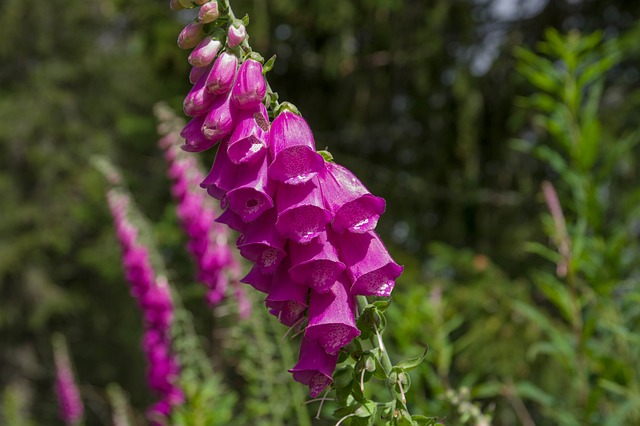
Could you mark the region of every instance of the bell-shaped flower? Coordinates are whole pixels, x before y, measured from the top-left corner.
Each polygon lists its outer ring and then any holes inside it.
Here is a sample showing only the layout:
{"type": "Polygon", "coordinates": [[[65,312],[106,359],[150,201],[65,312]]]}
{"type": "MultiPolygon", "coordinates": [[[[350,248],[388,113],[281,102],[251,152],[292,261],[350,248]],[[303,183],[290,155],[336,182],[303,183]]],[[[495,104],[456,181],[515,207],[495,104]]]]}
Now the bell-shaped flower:
{"type": "Polygon", "coordinates": [[[205,137],[212,140],[219,140],[231,133],[234,127],[235,122],[231,106],[229,94],[217,96],[211,106],[210,112],[207,115],[202,127],[202,131],[205,137]]]}
{"type": "Polygon", "coordinates": [[[315,150],[315,144],[311,130],[303,117],[285,109],[274,119],[270,129],[270,141],[269,146],[273,160],[269,167],[269,176],[273,179],[287,184],[294,185],[305,183],[315,176],[324,166],[324,159],[315,150]]]}
{"type": "Polygon", "coordinates": [[[224,140],[219,147],[210,172],[200,184],[201,187],[206,189],[208,194],[212,197],[218,200],[222,200],[228,191],[234,188],[234,184],[236,167],[228,158],[226,147],[227,143],[224,140]]]}
{"type": "Polygon", "coordinates": [[[264,293],[269,293],[272,285],[273,275],[267,275],[262,273],[260,266],[254,265],[247,275],[240,280],[241,283],[249,284],[250,285],[257,290],[264,293]]]}
{"type": "Polygon", "coordinates": [[[321,193],[316,180],[314,179],[300,185],[293,185],[280,184],[276,194],[278,213],[276,228],[280,234],[298,243],[307,243],[318,236],[332,219],[330,212],[324,208],[321,193]]]}
{"type": "Polygon", "coordinates": [[[188,62],[192,65],[198,67],[204,67],[210,64],[215,58],[221,46],[221,42],[212,38],[211,36],[207,36],[193,49],[188,58],[188,62]]]}
{"type": "Polygon", "coordinates": [[[237,117],[236,126],[232,133],[229,141],[228,154],[231,161],[238,164],[258,159],[265,156],[267,148],[269,123],[267,110],[263,104],[259,104],[257,108],[253,109],[240,110],[237,117]]]}
{"type": "Polygon", "coordinates": [[[332,375],[335,369],[338,358],[338,354],[328,354],[318,342],[305,336],[302,340],[298,362],[292,369],[288,370],[293,376],[294,380],[301,383],[309,386],[310,392],[310,396],[313,398],[317,397],[326,387],[332,383],[332,375]]]}
{"type": "Polygon", "coordinates": [[[331,287],[331,291],[324,293],[318,293],[312,290],[309,300],[309,321],[305,331],[305,336],[318,341],[327,353],[336,355],[340,348],[350,343],[360,333],[355,323],[354,312],[354,298],[348,293],[348,278],[344,275],[331,287]]]}
{"type": "Polygon", "coordinates": [[[245,233],[248,227],[248,224],[242,220],[242,219],[238,214],[227,208],[215,219],[215,222],[226,225],[230,228],[240,233],[245,233]]]}
{"type": "Polygon", "coordinates": [[[205,34],[201,23],[191,22],[183,29],[179,35],[177,43],[180,48],[185,49],[190,49],[196,47],[205,34]]]}
{"type": "Polygon", "coordinates": [[[198,13],[197,20],[201,23],[209,23],[215,21],[219,16],[219,9],[218,2],[214,0],[215,1],[210,1],[202,5],[198,13]]]}
{"type": "Polygon", "coordinates": [[[241,22],[237,27],[234,25],[230,25],[228,31],[227,43],[230,48],[235,47],[239,45],[245,40],[246,36],[246,28],[241,22]]]}
{"type": "Polygon", "coordinates": [[[209,111],[216,99],[216,96],[208,92],[205,87],[206,77],[204,74],[194,85],[185,98],[183,104],[183,108],[186,115],[193,117],[204,115],[209,111]]]}
{"type": "Polygon", "coordinates": [[[272,274],[281,261],[286,255],[284,248],[286,242],[285,238],[281,237],[275,229],[275,209],[270,209],[264,213],[256,220],[248,225],[247,232],[238,239],[237,246],[242,256],[258,265],[263,273],[268,274],[272,274]]]}
{"type": "Polygon", "coordinates": [[[372,195],[353,173],[344,167],[332,162],[326,162],[325,170],[320,173],[318,177],[320,181],[325,205],[334,216],[332,227],[336,232],[346,231],[361,233],[374,230],[380,217],[385,209],[385,202],[383,198],[372,195]]]}
{"type": "Polygon", "coordinates": [[[288,271],[289,267],[288,262],[283,261],[275,271],[268,296],[265,300],[266,306],[270,309],[270,313],[278,317],[280,322],[290,327],[294,325],[303,315],[307,305],[308,288],[297,285],[291,280],[288,271]]]}
{"type": "Polygon", "coordinates": [[[402,272],[403,268],[393,261],[381,240],[374,232],[372,231],[363,234],[347,233],[339,235],[338,242],[340,259],[345,263],[349,277],[352,283],[351,294],[356,295],[388,297],[395,284],[395,280],[402,272]]]}
{"type": "Polygon", "coordinates": [[[223,52],[218,57],[214,63],[209,73],[205,84],[206,88],[210,93],[217,94],[223,94],[229,92],[232,88],[235,80],[238,60],[236,56],[227,52],[223,52]]]}
{"type": "Polygon", "coordinates": [[[191,152],[202,152],[211,148],[217,144],[220,140],[207,139],[202,132],[202,126],[204,125],[205,115],[201,115],[193,118],[186,124],[180,134],[184,139],[184,143],[181,147],[184,151],[191,152]]]}
{"type": "Polygon", "coordinates": [[[267,174],[267,159],[265,155],[261,161],[246,163],[237,166],[236,173],[235,187],[227,193],[228,208],[240,215],[241,219],[246,222],[251,222],[255,220],[267,210],[272,208],[274,204],[272,198],[275,193],[275,189],[276,183],[268,179],[267,174]]]}
{"type": "Polygon", "coordinates": [[[323,293],[329,291],[336,281],[339,276],[345,269],[345,265],[339,260],[337,251],[331,242],[327,241],[327,231],[319,233],[317,238],[310,242],[305,244],[290,242],[288,248],[289,255],[291,260],[291,267],[289,271],[291,277],[296,283],[306,285],[316,292],[323,293]]]}
{"type": "Polygon", "coordinates": [[[252,59],[247,59],[240,67],[235,83],[232,90],[232,98],[234,105],[241,109],[252,109],[258,106],[264,98],[266,93],[266,83],[262,71],[262,63],[252,59]]]}

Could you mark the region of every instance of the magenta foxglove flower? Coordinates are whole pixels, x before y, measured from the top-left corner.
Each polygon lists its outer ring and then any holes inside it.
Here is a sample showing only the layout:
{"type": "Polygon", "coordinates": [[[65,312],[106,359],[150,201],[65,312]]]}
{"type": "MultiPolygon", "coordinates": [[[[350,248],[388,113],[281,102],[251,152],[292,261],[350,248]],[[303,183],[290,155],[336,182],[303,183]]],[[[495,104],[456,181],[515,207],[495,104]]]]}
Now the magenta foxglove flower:
{"type": "Polygon", "coordinates": [[[268,274],[272,274],[281,261],[287,255],[284,249],[286,240],[277,233],[274,226],[275,218],[275,209],[270,209],[253,222],[248,225],[247,232],[238,239],[237,246],[242,256],[258,265],[263,273],[268,274]]]}
{"type": "Polygon", "coordinates": [[[205,34],[203,30],[203,26],[201,23],[191,22],[183,29],[178,38],[178,46],[183,49],[190,49],[196,47],[205,34]]]}
{"type": "Polygon", "coordinates": [[[215,58],[221,46],[220,40],[214,40],[211,36],[207,36],[194,48],[188,58],[188,62],[192,65],[198,67],[204,67],[210,64],[215,58]]]}
{"type": "Polygon", "coordinates": [[[230,97],[230,92],[229,94],[216,97],[206,118],[202,127],[202,131],[205,137],[212,140],[219,140],[231,133],[234,127],[235,123],[231,106],[230,97]]]}
{"type": "Polygon", "coordinates": [[[241,44],[245,40],[246,36],[246,30],[244,24],[239,24],[238,28],[233,25],[229,26],[228,34],[227,43],[230,48],[233,48],[241,44]]]}
{"type": "Polygon", "coordinates": [[[317,293],[312,290],[309,302],[309,321],[305,331],[305,337],[318,341],[328,354],[337,354],[342,347],[348,344],[356,337],[360,335],[354,319],[354,298],[348,293],[347,280],[344,276],[332,286],[331,291],[324,293],[317,293]]]}
{"type": "Polygon", "coordinates": [[[260,103],[256,109],[250,109],[242,110],[238,113],[237,124],[231,135],[229,142],[228,153],[230,159],[233,163],[238,164],[260,159],[265,155],[267,150],[269,122],[266,107],[260,103]]]}
{"type": "Polygon", "coordinates": [[[77,385],[76,384],[69,357],[66,347],[62,342],[58,345],[54,346],[54,354],[56,371],[55,390],[59,406],[60,417],[67,426],[72,426],[78,424],[82,420],[84,413],[84,408],[77,385]]]}
{"type": "Polygon", "coordinates": [[[402,273],[403,267],[396,264],[390,256],[381,240],[375,233],[371,231],[363,234],[344,233],[339,236],[338,240],[340,257],[347,267],[347,271],[352,283],[351,294],[358,295],[388,297],[394,287],[396,278],[402,273]]]}
{"type": "Polygon", "coordinates": [[[227,153],[227,141],[222,141],[219,147],[211,169],[209,173],[199,186],[206,189],[208,194],[212,197],[218,200],[222,200],[226,195],[227,191],[232,190],[234,186],[236,168],[229,159],[227,153]]]}
{"type": "Polygon", "coordinates": [[[272,283],[272,275],[267,275],[261,272],[261,268],[259,266],[255,265],[249,272],[245,277],[240,280],[241,283],[249,284],[250,285],[257,290],[264,293],[269,293],[272,283]]]}
{"type": "Polygon", "coordinates": [[[241,109],[255,109],[263,100],[266,93],[266,83],[262,71],[262,63],[252,59],[247,59],[240,67],[235,84],[232,90],[232,98],[234,105],[241,109]]]}
{"type": "Polygon", "coordinates": [[[183,139],[184,137],[184,143],[181,147],[184,151],[191,152],[202,152],[211,148],[217,144],[219,140],[206,139],[202,132],[202,127],[204,124],[205,116],[201,115],[193,118],[189,121],[180,134],[183,139]]]}
{"type": "Polygon", "coordinates": [[[183,108],[186,115],[194,117],[204,115],[208,113],[217,97],[206,91],[205,87],[206,77],[203,75],[195,84],[185,98],[183,104],[183,108]]]}
{"type": "Polygon", "coordinates": [[[324,159],[315,150],[315,145],[312,133],[306,121],[298,114],[285,110],[274,119],[270,129],[270,149],[273,160],[269,167],[269,178],[291,185],[301,184],[308,181],[324,168],[324,159]]]}
{"type": "Polygon", "coordinates": [[[284,324],[291,327],[302,317],[307,306],[308,288],[296,285],[292,282],[288,272],[289,267],[287,262],[283,261],[276,270],[273,276],[272,283],[267,297],[265,300],[266,306],[270,309],[270,313],[278,317],[279,321],[284,324]]]}
{"type": "Polygon", "coordinates": [[[255,220],[267,210],[272,208],[274,204],[272,198],[275,192],[275,183],[267,178],[267,159],[265,155],[261,161],[251,162],[237,166],[236,173],[235,187],[227,192],[227,196],[228,208],[238,214],[244,222],[251,222],[255,220]]]}
{"type": "Polygon", "coordinates": [[[234,55],[223,51],[218,57],[214,63],[208,76],[205,84],[208,91],[211,93],[220,95],[229,92],[232,88],[235,80],[237,68],[237,57],[234,55]]]}
{"type": "Polygon", "coordinates": [[[249,225],[237,214],[228,208],[227,207],[215,220],[215,222],[226,225],[230,228],[240,233],[245,233],[249,225]]]}
{"type": "Polygon", "coordinates": [[[327,241],[327,232],[321,232],[317,238],[310,242],[305,244],[301,244],[290,242],[288,248],[291,265],[289,273],[294,281],[299,284],[305,285],[319,293],[326,293],[334,284],[340,275],[345,269],[345,265],[339,260],[337,251],[331,242],[327,241]]]}
{"type": "Polygon", "coordinates": [[[325,228],[332,218],[331,213],[325,209],[321,193],[316,179],[312,179],[302,184],[292,186],[281,183],[276,194],[278,213],[276,224],[276,228],[280,234],[298,243],[307,243],[317,237],[325,228]]]}
{"type": "Polygon", "coordinates": [[[325,168],[319,176],[320,183],[323,193],[324,204],[334,216],[332,227],[337,232],[349,231],[361,233],[374,230],[379,218],[385,209],[385,201],[382,197],[373,196],[359,180],[348,169],[333,162],[325,162],[325,168]]]}
{"type": "Polygon", "coordinates": [[[214,0],[209,2],[202,5],[198,13],[198,21],[204,24],[212,22],[219,18],[219,9],[217,1],[214,0]]]}
{"type": "Polygon", "coordinates": [[[288,371],[293,374],[294,380],[309,386],[311,398],[316,398],[326,387],[332,383],[332,375],[337,363],[338,358],[338,354],[328,354],[318,341],[305,337],[302,339],[298,363],[288,371]]]}

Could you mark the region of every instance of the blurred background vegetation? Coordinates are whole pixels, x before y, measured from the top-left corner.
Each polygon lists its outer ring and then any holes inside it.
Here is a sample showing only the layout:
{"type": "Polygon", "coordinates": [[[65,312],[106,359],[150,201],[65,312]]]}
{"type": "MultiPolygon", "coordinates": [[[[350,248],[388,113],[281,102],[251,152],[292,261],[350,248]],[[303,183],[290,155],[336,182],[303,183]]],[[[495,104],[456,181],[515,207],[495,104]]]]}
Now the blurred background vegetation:
{"type": "MultiPolygon", "coordinates": [[[[328,147],[338,162],[352,169],[374,193],[387,198],[387,210],[378,230],[406,271],[396,287],[386,335],[393,358],[416,356],[429,345],[428,361],[414,373],[410,401],[414,411],[447,419],[447,424],[480,424],[485,417],[497,425],[640,424],[640,326],[639,267],[640,201],[637,140],[640,111],[640,26],[640,3],[622,0],[356,0],[331,3],[319,0],[235,0],[236,14],[251,13],[249,32],[254,50],[279,57],[268,79],[281,98],[295,103],[310,123],[319,149],[328,147]],[[557,192],[563,215],[554,214],[552,192],[557,192]]],[[[57,424],[50,335],[59,331],[67,337],[85,399],[89,425],[110,424],[106,385],[116,382],[127,392],[131,405],[141,413],[153,398],[145,389],[139,314],[125,284],[101,175],[90,164],[91,155],[106,155],[121,168],[142,211],[150,218],[173,279],[182,289],[226,386],[249,401],[232,424],[303,424],[294,409],[273,408],[293,392],[285,367],[258,371],[274,378],[271,382],[255,372],[265,353],[290,365],[295,355],[278,347],[283,329],[255,319],[264,313],[256,300],[254,324],[240,325],[226,312],[211,315],[193,288],[192,265],[184,251],[157,142],[153,104],[163,99],[178,111],[189,88],[187,54],[176,47],[177,33],[194,16],[188,11],[173,14],[166,3],[137,0],[56,0],[38,2],[0,1],[0,390],[4,404],[0,417],[7,424],[57,424]]],[[[200,156],[207,168],[213,153],[200,156]]]]}

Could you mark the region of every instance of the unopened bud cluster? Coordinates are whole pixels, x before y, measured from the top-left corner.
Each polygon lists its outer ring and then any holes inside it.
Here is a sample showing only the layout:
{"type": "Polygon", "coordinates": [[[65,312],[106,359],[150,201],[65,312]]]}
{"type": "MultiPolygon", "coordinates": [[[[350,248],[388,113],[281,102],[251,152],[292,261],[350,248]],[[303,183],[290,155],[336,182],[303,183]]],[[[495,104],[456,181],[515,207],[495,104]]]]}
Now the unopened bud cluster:
{"type": "Polygon", "coordinates": [[[390,256],[374,229],[385,208],[385,199],[372,195],[348,169],[327,160],[317,152],[312,132],[305,120],[292,105],[281,104],[275,118],[270,121],[266,106],[267,87],[261,62],[248,55],[245,28],[232,16],[227,16],[226,45],[219,38],[215,58],[211,58],[209,37],[199,19],[187,26],[179,36],[178,43],[183,48],[195,48],[189,57],[190,64],[197,64],[189,74],[193,87],[184,100],[184,111],[191,119],[181,133],[185,140],[183,150],[200,153],[217,145],[217,153],[210,172],[200,184],[211,196],[220,201],[223,212],[216,220],[239,232],[237,246],[242,256],[255,265],[242,281],[265,293],[267,309],[284,324],[304,331],[298,363],[290,371],[296,380],[309,386],[311,395],[315,397],[331,382],[340,349],[360,334],[355,322],[355,295],[388,297],[402,269],[390,256]]]}

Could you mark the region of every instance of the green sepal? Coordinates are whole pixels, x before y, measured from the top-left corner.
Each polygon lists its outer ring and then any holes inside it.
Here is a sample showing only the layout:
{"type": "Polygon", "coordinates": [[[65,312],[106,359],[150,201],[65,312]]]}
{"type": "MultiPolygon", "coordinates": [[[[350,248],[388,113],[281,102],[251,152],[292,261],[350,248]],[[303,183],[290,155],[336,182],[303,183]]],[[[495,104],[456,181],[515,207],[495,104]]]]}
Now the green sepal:
{"type": "Polygon", "coordinates": [[[263,75],[271,71],[277,58],[277,57],[275,54],[265,62],[263,66],[263,75]]]}
{"type": "Polygon", "coordinates": [[[264,57],[257,52],[253,51],[251,51],[244,57],[244,61],[251,59],[261,63],[262,64],[264,64],[264,57]]]}
{"type": "Polygon", "coordinates": [[[324,159],[325,161],[329,162],[333,162],[334,158],[332,154],[327,150],[321,150],[316,152],[321,155],[324,159]]]}
{"type": "Polygon", "coordinates": [[[384,313],[389,307],[391,303],[392,299],[388,298],[383,300],[378,300],[372,303],[380,313],[384,313]]]}
{"type": "Polygon", "coordinates": [[[288,111],[294,113],[298,115],[302,115],[301,114],[297,107],[293,104],[289,102],[283,102],[278,106],[274,112],[274,116],[276,117],[280,114],[285,111],[288,111]]]}

